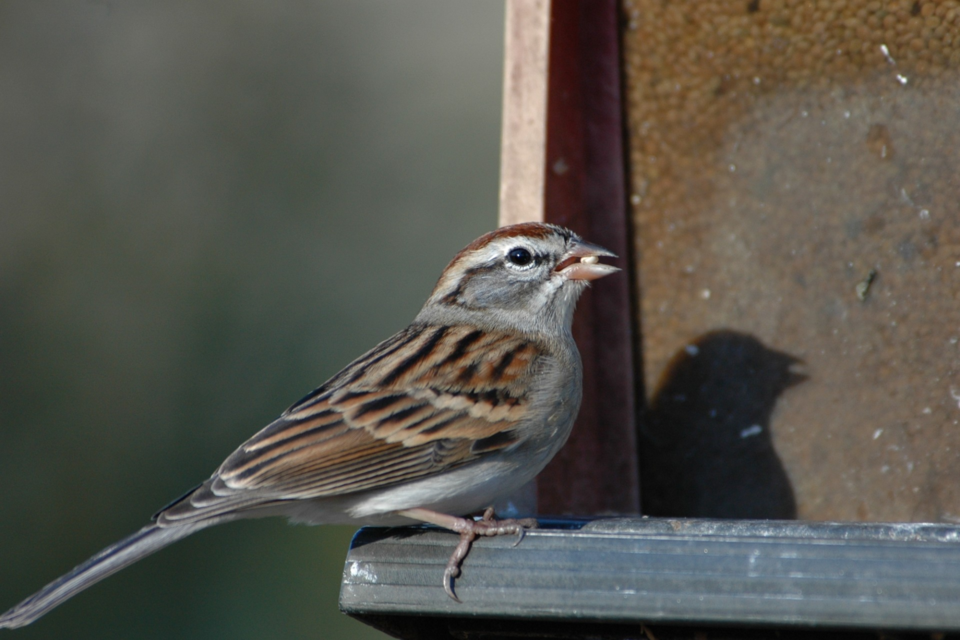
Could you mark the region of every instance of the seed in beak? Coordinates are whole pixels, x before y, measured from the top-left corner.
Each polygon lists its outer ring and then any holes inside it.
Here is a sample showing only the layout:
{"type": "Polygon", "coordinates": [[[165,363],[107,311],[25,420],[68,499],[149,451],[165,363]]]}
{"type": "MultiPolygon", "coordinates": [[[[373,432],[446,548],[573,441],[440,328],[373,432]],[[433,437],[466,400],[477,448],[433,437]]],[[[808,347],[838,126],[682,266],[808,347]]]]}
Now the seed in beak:
{"type": "Polygon", "coordinates": [[[598,256],[585,256],[581,258],[580,262],[584,264],[596,264],[600,261],[598,256]]]}

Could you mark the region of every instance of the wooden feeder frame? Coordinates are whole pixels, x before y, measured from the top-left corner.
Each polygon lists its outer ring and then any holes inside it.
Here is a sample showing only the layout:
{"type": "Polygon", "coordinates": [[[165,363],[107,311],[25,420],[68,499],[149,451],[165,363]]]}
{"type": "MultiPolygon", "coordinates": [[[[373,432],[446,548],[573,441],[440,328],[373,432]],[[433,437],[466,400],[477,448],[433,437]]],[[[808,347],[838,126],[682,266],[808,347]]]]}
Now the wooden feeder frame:
{"type": "MultiPolygon", "coordinates": [[[[463,604],[452,602],[441,590],[440,577],[456,538],[451,533],[430,528],[363,529],[355,537],[345,564],[340,602],[342,611],[399,638],[793,638],[815,636],[876,638],[882,629],[898,637],[941,638],[947,632],[960,632],[960,528],[947,525],[674,520],[641,518],[636,428],[643,406],[639,343],[634,334],[633,280],[629,277],[601,279],[579,305],[574,329],[585,367],[583,408],[569,444],[538,479],[539,513],[590,515],[631,514],[635,517],[544,521],[515,548],[511,539],[479,539],[456,585],[463,604]]],[[[628,208],[618,1],[611,0],[507,0],[500,224],[537,220],[562,224],[617,253],[633,266],[628,208]]]]}

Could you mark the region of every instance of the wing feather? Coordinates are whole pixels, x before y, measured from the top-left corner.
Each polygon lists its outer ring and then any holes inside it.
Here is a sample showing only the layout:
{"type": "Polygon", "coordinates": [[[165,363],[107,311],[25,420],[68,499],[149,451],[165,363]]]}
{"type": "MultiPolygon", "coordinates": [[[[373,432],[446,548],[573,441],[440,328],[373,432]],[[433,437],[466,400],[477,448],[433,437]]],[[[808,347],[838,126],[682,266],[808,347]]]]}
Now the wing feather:
{"type": "Polygon", "coordinates": [[[519,427],[529,411],[530,381],[545,349],[526,338],[467,327],[413,325],[374,348],[292,407],[234,452],[213,477],[188,497],[160,513],[160,521],[202,519],[250,504],[254,507],[283,500],[341,495],[407,482],[464,464],[516,444],[521,440],[519,427]]]}

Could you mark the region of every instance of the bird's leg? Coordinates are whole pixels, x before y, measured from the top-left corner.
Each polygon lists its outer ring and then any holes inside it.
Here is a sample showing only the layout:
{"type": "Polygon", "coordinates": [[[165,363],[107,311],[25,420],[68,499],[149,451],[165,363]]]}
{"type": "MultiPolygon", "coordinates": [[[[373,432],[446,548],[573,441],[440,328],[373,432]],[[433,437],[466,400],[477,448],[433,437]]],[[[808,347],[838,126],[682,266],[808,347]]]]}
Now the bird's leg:
{"type": "Polygon", "coordinates": [[[398,511],[398,515],[438,526],[460,534],[460,541],[449,559],[444,573],[443,586],[447,595],[457,602],[461,602],[454,592],[454,579],[460,575],[460,565],[469,552],[474,539],[479,536],[489,537],[514,534],[518,536],[515,546],[522,540],[525,530],[539,526],[535,518],[496,520],[493,508],[488,507],[480,520],[458,517],[420,508],[398,511]]]}

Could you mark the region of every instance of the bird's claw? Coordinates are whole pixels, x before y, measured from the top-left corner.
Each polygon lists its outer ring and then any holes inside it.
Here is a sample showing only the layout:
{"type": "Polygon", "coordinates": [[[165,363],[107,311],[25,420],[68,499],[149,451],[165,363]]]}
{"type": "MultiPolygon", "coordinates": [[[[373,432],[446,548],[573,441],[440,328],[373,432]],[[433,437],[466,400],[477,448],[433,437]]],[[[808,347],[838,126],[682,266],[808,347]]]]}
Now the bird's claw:
{"type": "Polygon", "coordinates": [[[514,534],[518,537],[512,546],[516,547],[522,540],[527,529],[537,528],[538,524],[534,518],[520,519],[495,520],[493,508],[487,508],[480,520],[460,519],[457,523],[457,530],[460,534],[460,541],[448,561],[444,574],[443,589],[451,599],[458,603],[462,603],[454,590],[455,579],[461,574],[460,566],[469,552],[473,542],[478,536],[491,537],[514,534]]]}
{"type": "Polygon", "coordinates": [[[448,565],[444,573],[443,584],[444,590],[449,597],[459,604],[462,602],[456,594],[454,590],[454,585],[455,579],[460,573],[459,567],[452,567],[448,565]]]}

